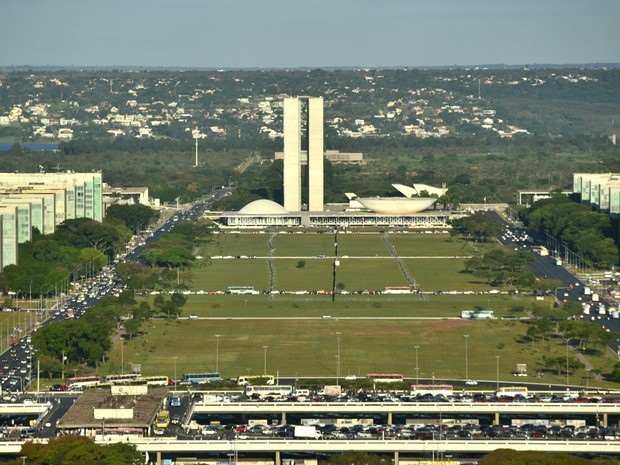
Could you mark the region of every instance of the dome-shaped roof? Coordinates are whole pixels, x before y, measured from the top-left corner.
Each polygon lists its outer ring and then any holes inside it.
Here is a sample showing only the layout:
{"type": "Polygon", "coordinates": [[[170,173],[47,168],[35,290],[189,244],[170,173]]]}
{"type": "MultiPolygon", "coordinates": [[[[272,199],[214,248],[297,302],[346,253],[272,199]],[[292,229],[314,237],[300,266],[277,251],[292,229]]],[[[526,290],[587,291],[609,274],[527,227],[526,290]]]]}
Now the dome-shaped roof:
{"type": "Polygon", "coordinates": [[[277,203],[273,201],[265,199],[260,199],[249,203],[240,209],[238,213],[243,214],[251,214],[255,215],[260,214],[278,214],[289,213],[286,209],[277,203]]]}

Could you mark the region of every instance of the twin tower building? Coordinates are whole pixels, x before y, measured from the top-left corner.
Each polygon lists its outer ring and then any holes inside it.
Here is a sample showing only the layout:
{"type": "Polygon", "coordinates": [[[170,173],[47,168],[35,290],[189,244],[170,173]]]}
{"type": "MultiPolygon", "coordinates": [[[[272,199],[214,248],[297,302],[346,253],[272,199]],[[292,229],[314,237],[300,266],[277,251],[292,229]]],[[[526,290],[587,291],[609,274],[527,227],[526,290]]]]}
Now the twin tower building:
{"type": "Polygon", "coordinates": [[[307,166],[307,173],[305,177],[307,184],[308,211],[320,212],[324,210],[324,126],[323,99],[319,97],[297,97],[293,98],[285,98],[283,103],[284,119],[283,128],[284,150],[283,181],[284,199],[284,208],[291,212],[302,210],[303,166],[307,166]]]}

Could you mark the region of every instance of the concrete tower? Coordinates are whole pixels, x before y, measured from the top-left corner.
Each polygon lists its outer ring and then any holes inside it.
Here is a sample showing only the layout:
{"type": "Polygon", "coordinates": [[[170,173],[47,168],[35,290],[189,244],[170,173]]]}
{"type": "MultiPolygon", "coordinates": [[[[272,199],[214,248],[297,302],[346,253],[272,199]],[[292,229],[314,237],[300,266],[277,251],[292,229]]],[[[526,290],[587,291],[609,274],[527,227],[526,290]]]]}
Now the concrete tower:
{"type": "Polygon", "coordinates": [[[289,211],[301,211],[301,205],[301,101],[297,98],[285,98],[283,107],[284,113],[283,131],[284,141],[284,161],[283,168],[284,208],[289,211]]]}
{"type": "Polygon", "coordinates": [[[323,211],[324,205],[324,135],[323,112],[323,98],[308,98],[308,121],[307,125],[308,129],[308,177],[309,183],[308,188],[309,196],[308,211],[323,211]]]}
{"type": "Polygon", "coordinates": [[[308,211],[323,211],[324,194],[323,179],[324,140],[323,119],[323,98],[298,97],[284,99],[284,123],[283,127],[284,139],[284,208],[290,211],[301,211],[302,173],[302,135],[304,127],[302,115],[302,104],[307,103],[307,114],[305,129],[307,152],[308,176],[308,211]]]}

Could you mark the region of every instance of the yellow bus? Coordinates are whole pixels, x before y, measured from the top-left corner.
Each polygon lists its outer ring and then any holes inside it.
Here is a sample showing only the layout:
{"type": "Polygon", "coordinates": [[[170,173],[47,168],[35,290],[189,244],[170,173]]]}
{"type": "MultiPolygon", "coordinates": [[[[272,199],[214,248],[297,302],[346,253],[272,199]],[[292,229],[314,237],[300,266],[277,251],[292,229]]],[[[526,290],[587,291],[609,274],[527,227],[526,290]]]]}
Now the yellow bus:
{"type": "Polygon", "coordinates": [[[237,384],[243,386],[251,385],[255,384],[262,385],[275,385],[275,380],[274,376],[270,375],[266,375],[260,376],[256,375],[254,376],[241,376],[237,378],[237,384]]]}

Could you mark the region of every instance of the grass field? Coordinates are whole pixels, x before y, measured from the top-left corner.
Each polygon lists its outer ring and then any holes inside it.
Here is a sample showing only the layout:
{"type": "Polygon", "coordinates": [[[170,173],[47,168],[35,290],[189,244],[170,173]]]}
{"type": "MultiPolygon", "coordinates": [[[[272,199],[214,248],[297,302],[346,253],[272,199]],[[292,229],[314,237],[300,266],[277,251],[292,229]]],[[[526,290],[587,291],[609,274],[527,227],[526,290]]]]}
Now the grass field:
{"type": "Polygon", "coordinates": [[[471,274],[464,272],[465,266],[465,259],[458,258],[436,259],[421,258],[419,259],[402,259],[410,274],[415,279],[417,284],[422,290],[429,291],[434,291],[438,290],[447,291],[453,290],[460,291],[472,290],[473,291],[481,291],[492,289],[487,283],[481,281],[471,274]]]}
{"type": "Polygon", "coordinates": [[[307,257],[315,257],[322,254],[328,256],[334,256],[334,235],[330,234],[278,234],[273,238],[272,243],[275,249],[275,256],[282,257],[296,257],[300,256],[307,257]]]}
{"type": "Polygon", "coordinates": [[[200,266],[193,269],[193,279],[190,288],[194,290],[205,290],[203,291],[220,290],[225,291],[228,286],[241,285],[252,286],[256,289],[268,289],[269,285],[269,271],[267,259],[221,260],[207,260],[200,261],[200,266]]]}
{"type": "MultiPolygon", "coordinates": [[[[144,335],[124,343],[124,366],[140,362],[144,374],[166,374],[172,377],[176,359],[177,376],[189,371],[216,370],[216,334],[220,334],[218,366],[225,377],[262,373],[265,353],[263,347],[267,345],[267,372],[274,375],[327,377],[336,375],[337,332],[341,343],[341,375],[364,375],[371,372],[394,372],[415,376],[415,346],[419,346],[419,376],[427,378],[463,378],[465,374],[465,354],[464,335],[468,334],[468,376],[475,379],[494,381],[499,356],[500,380],[519,382],[512,376],[518,362],[527,364],[529,373],[543,371],[542,383],[566,382],[566,374],[542,367],[543,354],[549,357],[564,355],[566,347],[561,339],[535,344],[520,343],[527,328],[525,323],[512,320],[473,321],[459,319],[461,311],[477,307],[494,310],[497,317],[507,316],[514,306],[551,305],[551,301],[540,302],[526,295],[489,294],[451,295],[447,291],[489,291],[491,287],[463,271],[465,257],[484,247],[440,234],[389,234],[388,239],[401,258],[403,263],[423,291],[443,290],[444,294],[408,295],[337,295],[334,302],[330,295],[189,295],[182,315],[196,315],[202,319],[170,321],[155,320],[144,324],[144,335]]],[[[272,237],[275,258],[271,261],[277,290],[331,290],[333,277],[334,234],[218,234],[200,253],[204,255],[263,257],[269,254],[268,240],[272,237]],[[305,257],[303,266],[298,266],[299,257],[305,257]]],[[[380,290],[387,286],[403,286],[407,282],[396,261],[390,257],[381,233],[338,234],[340,263],[335,281],[345,284],[345,290],[380,290]]],[[[269,260],[259,258],[203,259],[192,269],[194,290],[224,290],[231,285],[250,285],[260,290],[269,288],[269,260]]],[[[608,373],[616,358],[602,349],[584,354],[596,368],[608,373]]],[[[101,368],[103,373],[120,371],[121,360],[120,339],[116,339],[110,358],[101,368]]],[[[569,376],[572,383],[584,385],[586,372],[582,368],[569,376]]],[[[592,375],[590,385],[612,386],[595,380],[592,375]]]]}
{"type": "MultiPolygon", "coordinates": [[[[349,317],[353,316],[368,317],[460,317],[461,311],[478,307],[494,310],[497,317],[506,316],[511,308],[518,305],[528,307],[536,301],[530,296],[488,295],[427,295],[427,301],[422,300],[420,296],[412,295],[401,296],[369,295],[337,295],[334,303],[330,295],[318,295],[239,296],[231,295],[218,296],[206,295],[190,295],[183,309],[183,316],[196,315],[200,317],[251,317],[255,316],[270,317],[296,316],[313,317],[328,315],[335,317],[349,317]]],[[[551,301],[547,300],[546,305],[551,305],[551,301]]],[[[535,302],[540,305],[546,302],[535,302]]],[[[152,298],[148,299],[152,303],[152,298]]]]}
{"type": "Polygon", "coordinates": [[[452,238],[448,235],[442,234],[414,234],[389,234],[388,239],[395,249],[398,255],[404,257],[411,256],[415,257],[426,256],[434,257],[441,256],[453,257],[458,256],[468,256],[473,255],[474,251],[472,244],[456,238],[452,238]]]}
{"type": "Polygon", "coordinates": [[[242,234],[230,233],[228,234],[221,234],[213,235],[210,242],[203,245],[200,251],[200,255],[207,256],[236,256],[240,255],[253,256],[268,256],[269,252],[268,244],[269,234],[258,234],[246,233],[242,234]]]}
{"type": "MultiPolygon", "coordinates": [[[[194,267],[191,290],[223,290],[232,285],[247,285],[259,290],[269,289],[270,277],[268,262],[261,258],[245,258],[269,256],[268,242],[271,236],[274,249],[273,266],[276,290],[292,291],[307,290],[332,290],[333,280],[334,234],[281,234],[234,233],[215,235],[210,243],[200,252],[210,257],[231,257],[200,260],[200,266],[194,267]],[[297,267],[300,260],[305,262],[303,267],[297,267]]],[[[403,262],[410,274],[422,290],[465,291],[491,290],[490,286],[463,272],[465,257],[474,253],[474,247],[471,243],[441,234],[411,234],[389,234],[388,239],[400,257],[419,257],[414,259],[403,258],[403,262]]],[[[338,234],[340,265],[337,270],[336,283],[343,283],[345,290],[382,290],[387,286],[406,286],[408,282],[384,242],[382,233],[368,233],[338,234]]]]}
{"type": "Polygon", "coordinates": [[[408,283],[394,259],[365,259],[345,258],[340,260],[340,265],[338,268],[336,282],[342,282],[345,286],[345,290],[382,290],[387,286],[406,286],[408,283]]]}
{"type": "MultiPolygon", "coordinates": [[[[419,376],[427,378],[465,378],[465,334],[469,335],[467,357],[469,378],[492,381],[496,378],[497,356],[499,356],[500,380],[519,380],[513,376],[517,363],[526,363],[530,374],[542,370],[544,377],[536,380],[545,383],[566,382],[566,376],[542,365],[542,355],[564,355],[565,346],[561,338],[544,344],[527,344],[519,342],[527,327],[521,322],[456,320],[289,320],[257,319],[225,320],[208,320],[150,321],[147,334],[125,343],[123,364],[140,363],[144,374],[173,374],[175,356],[178,376],[189,371],[214,371],[216,364],[216,344],[219,345],[219,368],[224,377],[235,377],[244,374],[262,374],[264,367],[264,346],[267,346],[267,373],[285,376],[334,377],[337,369],[337,332],[340,332],[341,375],[353,374],[362,376],[371,372],[393,372],[415,377],[415,345],[419,346],[419,376]],[[218,344],[215,334],[221,335],[218,344]]],[[[105,372],[120,372],[120,346],[118,340],[109,360],[103,368],[105,372]]],[[[611,353],[588,353],[588,358],[599,368],[613,362],[611,353]]],[[[586,374],[583,369],[570,374],[571,383],[584,384],[586,374]]],[[[602,384],[590,377],[590,386],[602,384]]]]}

